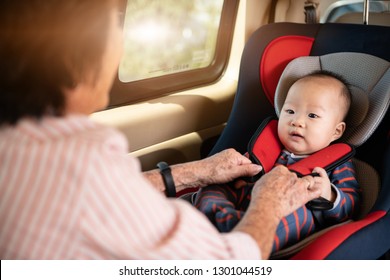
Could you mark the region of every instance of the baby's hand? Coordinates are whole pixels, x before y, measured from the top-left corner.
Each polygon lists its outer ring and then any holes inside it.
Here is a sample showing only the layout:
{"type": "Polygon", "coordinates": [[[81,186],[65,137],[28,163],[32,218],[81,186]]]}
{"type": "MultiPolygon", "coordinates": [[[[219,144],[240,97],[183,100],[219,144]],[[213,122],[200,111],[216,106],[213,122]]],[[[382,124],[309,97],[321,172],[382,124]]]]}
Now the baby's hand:
{"type": "Polygon", "coordinates": [[[313,178],[316,186],[318,186],[321,190],[321,197],[322,197],[330,201],[334,202],[334,197],[332,197],[331,185],[330,181],[326,172],[323,168],[319,167],[317,167],[313,169],[313,173],[317,173],[320,175],[313,178]]]}

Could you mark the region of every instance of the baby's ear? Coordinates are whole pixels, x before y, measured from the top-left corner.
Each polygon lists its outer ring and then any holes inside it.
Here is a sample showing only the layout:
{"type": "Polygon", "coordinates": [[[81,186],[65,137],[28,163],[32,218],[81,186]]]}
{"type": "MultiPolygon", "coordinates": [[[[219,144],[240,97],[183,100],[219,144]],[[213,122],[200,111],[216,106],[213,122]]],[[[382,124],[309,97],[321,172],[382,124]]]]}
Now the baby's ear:
{"type": "Polygon", "coordinates": [[[341,122],[337,124],[335,129],[333,137],[333,141],[338,139],[342,136],[344,132],[346,127],[346,123],[345,122],[341,122]]]}

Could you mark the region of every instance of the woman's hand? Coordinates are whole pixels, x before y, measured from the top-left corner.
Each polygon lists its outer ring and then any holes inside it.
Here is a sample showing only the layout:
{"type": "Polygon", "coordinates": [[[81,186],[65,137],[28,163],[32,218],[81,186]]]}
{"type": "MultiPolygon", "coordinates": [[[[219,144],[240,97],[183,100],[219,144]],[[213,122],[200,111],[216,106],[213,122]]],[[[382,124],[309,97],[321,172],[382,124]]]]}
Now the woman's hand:
{"type": "Polygon", "coordinates": [[[253,176],[259,173],[262,169],[261,165],[254,164],[246,157],[233,149],[228,149],[209,157],[202,160],[198,161],[198,171],[199,179],[202,183],[203,186],[214,184],[226,183],[240,177],[246,177],[253,176]]]}
{"type": "Polygon", "coordinates": [[[315,178],[311,176],[306,176],[302,178],[298,178],[297,175],[289,170],[284,166],[277,166],[263,176],[260,180],[256,182],[252,192],[252,200],[254,200],[254,204],[260,195],[264,203],[278,205],[276,206],[269,206],[279,213],[279,218],[286,216],[300,207],[309,201],[319,196],[321,191],[315,182],[315,178]]]}
{"type": "Polygon", "coordinates": [[[284,166],[281,165],[274,168],[269,172],[262,176],[255,184],[252,193],[250,204],[248,209],[243,217],[234,229],[234,231],[240,231],[245,232],[251,235],[257,243],[261,250],[263,259],[268,259],[272,248],[272,244],[276,229],[281,219],[291,213],[311,200],[318,197],[320,193],[318,186],[316,187],[313,176],[306,176],[302,178],[298,178],[296,174],[290,171],[284,166]]]}

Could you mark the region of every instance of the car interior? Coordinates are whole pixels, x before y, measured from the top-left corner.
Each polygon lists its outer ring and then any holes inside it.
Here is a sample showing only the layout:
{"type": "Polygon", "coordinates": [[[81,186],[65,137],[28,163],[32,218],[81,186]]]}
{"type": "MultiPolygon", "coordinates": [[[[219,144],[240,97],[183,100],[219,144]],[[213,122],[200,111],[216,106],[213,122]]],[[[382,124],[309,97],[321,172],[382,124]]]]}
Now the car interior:
{"type": "MultiPolygon", "coordinates": [[[[281,92],[299,75],[314,68],[327,69],[346,76],[357,93],[353,98],[353,116],[344,140],[356,147],[354,162],[357,168],[358,180],[363,190],[363,201],[361,212],[354,219],[317,233],[297,244],[273,255],[272,259],[390,259],[390,136],[390,1],[345,1],[323,0],[309,1],[267,0],[263,1],[253,0],[242,1],[226,0],[221,2],[221,16],[217,27],[218,34],[214,41],[217,46],[213,54],[197,51],[191,58],[196,60],[200,57],[211,57],[210,64],[194,69],[184,63],[159,68],[162,75],[125,81],[118,69],[118,77],[112,89],[110,107],[90,115],[93,120],[118,129],[124,133],[129,143],[129,154],[138,158],[144,171],[154,169],[160,160],[172,164],[196,160],[212,155],[229,147],[245,154],[249,141],[263,120],[270,116],[276,116],[283,98],[281,92]]],[[[127,16],[131,1],[123,1],[124,31],[128,23],[127,16]]],[[[179,199],[191,200],[195,189],[177,195],[179,199]]],[[[190,29],[185,29],[182,36],[190,36],[190,29]]]]}

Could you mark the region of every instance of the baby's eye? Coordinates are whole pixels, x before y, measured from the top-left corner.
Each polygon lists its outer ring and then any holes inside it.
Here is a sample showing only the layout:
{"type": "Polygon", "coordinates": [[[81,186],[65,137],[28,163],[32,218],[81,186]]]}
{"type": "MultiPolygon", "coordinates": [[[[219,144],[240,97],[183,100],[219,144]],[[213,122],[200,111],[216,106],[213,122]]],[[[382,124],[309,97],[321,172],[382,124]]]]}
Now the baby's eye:
{"type": "Polygon", "coordinates": [[[294,114],[294,111],[291,109],[287,109],[284,111],[288,114],[294,114]]]}
{"type": "Polygon", "coordinates": [[[309,113],[308,116],[310,118],[318,118],[319,116],[313,113],[309,113]]]}

